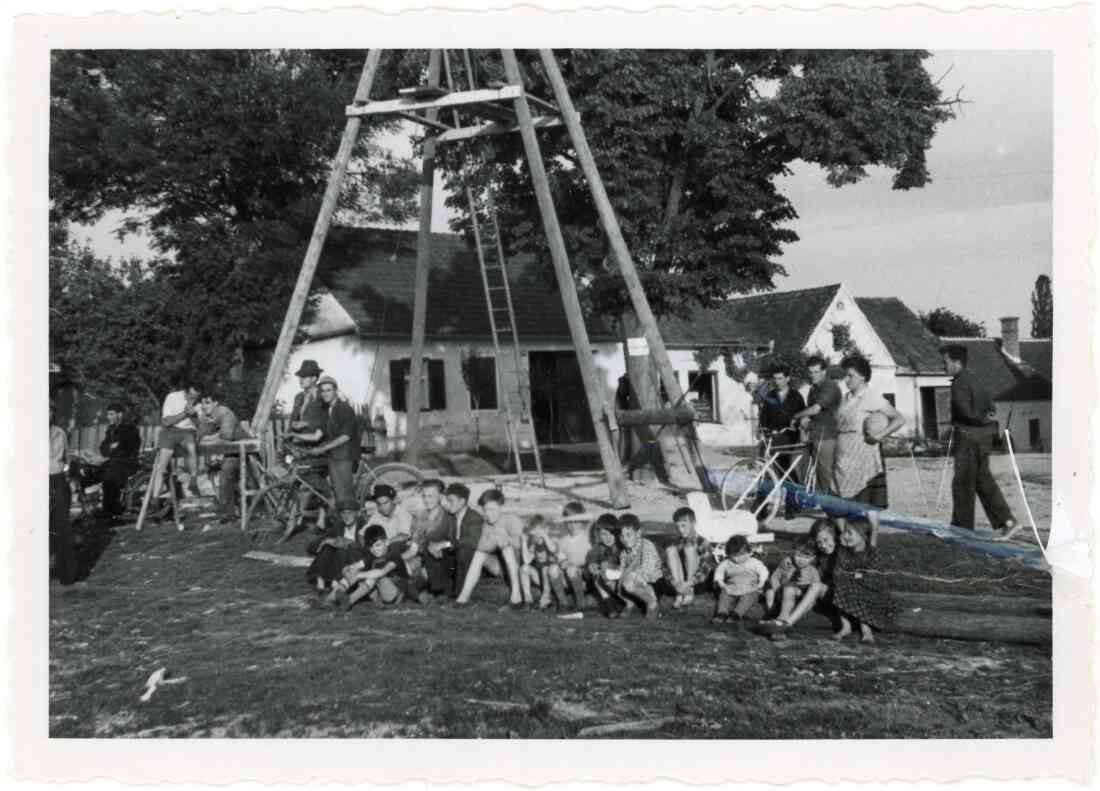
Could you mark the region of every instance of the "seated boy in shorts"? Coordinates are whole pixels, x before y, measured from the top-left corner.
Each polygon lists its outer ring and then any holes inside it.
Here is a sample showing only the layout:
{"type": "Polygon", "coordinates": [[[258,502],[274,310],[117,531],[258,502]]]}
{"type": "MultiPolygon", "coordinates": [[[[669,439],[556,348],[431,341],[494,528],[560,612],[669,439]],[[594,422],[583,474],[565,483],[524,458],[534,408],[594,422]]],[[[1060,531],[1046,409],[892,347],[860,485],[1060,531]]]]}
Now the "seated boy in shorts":
{"type": "MultiPolygon", "coordinates": [[[[569,502],[563,508],[562,520],[569,532],[556,540],[557,559],[561,574],[566,578],[572,592],[575,612],[583,609],[585,601],[584,575],[588,553],[591,549],[590,527],[591,521],[580,502],[569,502]]],[[[565,605],[564,601],[559,600],[559,604],[565,605]]]]}

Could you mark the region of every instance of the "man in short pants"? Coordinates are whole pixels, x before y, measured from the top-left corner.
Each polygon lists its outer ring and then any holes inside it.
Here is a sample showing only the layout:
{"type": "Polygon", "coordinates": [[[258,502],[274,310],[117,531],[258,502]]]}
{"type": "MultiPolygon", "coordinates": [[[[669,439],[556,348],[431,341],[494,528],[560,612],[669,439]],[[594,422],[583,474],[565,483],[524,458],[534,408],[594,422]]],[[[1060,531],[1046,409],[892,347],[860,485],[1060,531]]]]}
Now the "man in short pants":
{"type": "MultiPolygon", "coordinates": [[[[189,477],[187,490],[193,495],[198,496],[199,492],[197,486],[198,467],[196,441],[198,402],[202,391],[198,385],[192,383],[179,390],[169,393],[164,400],[162,408],[161,430],[157,439],[158,456],[157,460],[162,469],[166,469],[177,448],[183,448],[187,455],[187,465],[189,477]]],[[[162,484],[162,479],[153,481],[153,500],[159,495],[162,484]]]]}

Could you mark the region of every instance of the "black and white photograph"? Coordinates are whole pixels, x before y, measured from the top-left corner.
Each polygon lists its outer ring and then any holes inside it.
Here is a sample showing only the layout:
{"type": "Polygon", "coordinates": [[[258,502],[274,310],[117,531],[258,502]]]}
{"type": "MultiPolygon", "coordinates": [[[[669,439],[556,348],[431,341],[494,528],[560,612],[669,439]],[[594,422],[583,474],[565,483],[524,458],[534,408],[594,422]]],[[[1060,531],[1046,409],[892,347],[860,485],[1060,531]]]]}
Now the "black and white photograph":
{"type": "Polygon", "coordinates": [[[449,48],[398,48],[364,31],[361,47],[51,44],[40,52],[49,91],[38,126],[45,165],[34,221],[48,232],[48,318],[30,366],[49,367],[48,568],[45,509],[13,539],[42,545],[27,570],[43,640],[36,693],[50,743],[92,739],[515,740],[625,744],[753,741],[960,740],[1054,744],[1056,673],[1087,668],[1092,652],[1065,666],[1056,647],[1061,591],[1088,583],[1087,545],[1066,572],[1052,525],[1071,519],[1055,476],[1086,475],[1064,445],[1065,393],[1094,383],[1055,378],[1055,363],[1089,335],[1067,312],[1093,285],[1056,267],[1057,56],[1050,46],[782,46],[601,46],[486,49],[484,36],[440,38],[449,48]]]}

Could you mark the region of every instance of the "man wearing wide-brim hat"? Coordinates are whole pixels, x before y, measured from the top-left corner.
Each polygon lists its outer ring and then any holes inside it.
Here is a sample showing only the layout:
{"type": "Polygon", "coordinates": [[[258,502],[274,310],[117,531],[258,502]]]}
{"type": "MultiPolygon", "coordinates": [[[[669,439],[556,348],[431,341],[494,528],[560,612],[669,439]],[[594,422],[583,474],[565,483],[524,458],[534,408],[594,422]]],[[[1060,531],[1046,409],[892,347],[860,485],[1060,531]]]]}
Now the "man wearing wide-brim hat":
{"type": "MultiPolygon", "coordinates": [[[[299,378],[301,389],[295,396],[290,414],[289,431],[286,436],[295,446],[304,449],[315,446],[321,441],[327,419],[327,413],[319,395],[317,384],[322,371],[315,359],[305,359],[294,374],[299,378]]],[[[307,487],[301,487],[299,498],[301,521],[298,525],[288,525],[283,540],[300,529],[317,526],[320,513],[320,502],[307,487]]],[[[314,488],[323,490],[327,466],[323,459],[317,458],[315,466],[298,473],[314,488]]]]}

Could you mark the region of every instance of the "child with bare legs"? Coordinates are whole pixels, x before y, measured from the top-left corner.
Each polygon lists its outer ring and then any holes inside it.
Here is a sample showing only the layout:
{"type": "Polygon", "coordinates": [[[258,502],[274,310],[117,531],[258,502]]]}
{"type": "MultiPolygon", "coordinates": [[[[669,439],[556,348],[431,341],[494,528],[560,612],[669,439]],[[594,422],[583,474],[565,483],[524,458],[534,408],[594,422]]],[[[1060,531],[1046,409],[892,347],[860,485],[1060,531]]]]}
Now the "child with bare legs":
{"type": "Polygon", "coordinates": [[[783,631],[798,622],[808,612],[820,603],[825,604],[829,595],[833,569],[836,561],[837,539],[838,534],[836,526],[831,520],[823,518],[815,521],[810,532],[810,539],[816,548],[817,554],[817,569],[821,580],[809,585],[801,595],[790,612],[784,617],[775,621],[772,625],[780,630],[772,635],[773,639],[783,639],[783,631]]]}
{"type": "Polygon", "coordinates": [[[645,618],[659,618],[658,598],[653,586],[662,577],[662,566],[659,553],[652,541],[642,536],[640,521],[636,515],[628,513],[619,517],[620,535],[620,543],[622,547],[622,568],[621,589],[628,597],[624,613],[633,608],[635,599],[643,604],[645,618]]]}
{"type": "Polygon", "coordinates": [[[504,496],[499,489],[491,489],[484,492],[479,499],[478,503],[484,515],[484,526],[457,600],[460,605],[468,602],[484,570],[495,576],[507,576],[510,588],[510,606],[513,610],[523,608],[518,555],[524,541],[523,526],[517,515],[503,512],[504,496]]]}

